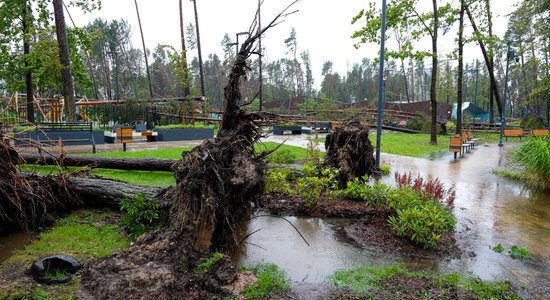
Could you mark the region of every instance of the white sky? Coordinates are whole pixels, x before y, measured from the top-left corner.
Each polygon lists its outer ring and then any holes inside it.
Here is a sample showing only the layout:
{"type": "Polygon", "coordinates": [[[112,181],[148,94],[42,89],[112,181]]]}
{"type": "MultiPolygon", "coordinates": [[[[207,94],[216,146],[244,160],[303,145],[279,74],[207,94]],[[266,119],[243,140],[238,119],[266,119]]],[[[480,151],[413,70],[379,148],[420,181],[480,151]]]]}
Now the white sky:
{"type": "MultiPolygon", "coordinates": [[[[379,45],[362,45],[360,49],[355,49],[353,45],[355,41],[349,37],[364,24],[351,25],[351,19],[363,8],[367,8],[370,1],[344,0],[301,0],[290,9],[300,11],[287,17],[284,22],[269,30],[262,40],[262,46],[266,49],[264,62],[278,59],[285,56],[284,39],[288,37],[293,26],[297,32],[298,53],[309,49],[316,86],[320,86],[322,64],[329,59],[333,62],[333,71],[345,75],[354,63],[360,63],[364,57],[374,58],[378,57],[379,45]]],[[[211,53],[216,53],[223,59],[221,44],[224,34],[228,33],[231,39],[235,42],[235,33],[248,30],[257,8],[257,0],[197,0],[203,60],[211,53]]],[[[179,0],[137,0],[147,48],[152,50],[158,44],[168,44],[180,49],[179,0]]],[[[134,48],[142,48],[134,0],[102,0],[102,10],[89,14],[83,15],[75,8],[69,8],[77,26],[84,26],[90,21],[98,17],[109,20],[125,18],[131,25],[133,33],[132,39],[134,48]]],[[[507,14],[513,11],[513,4],[519,0],[501,0],[492,2],[495,34],[502,37],[507,27],[507,14]]],[[[293,0],[264,0],[262,7],[262,25],[267,24],[293,0]]],[[[456,33],[452,32],[440,38],[439,49],[444,53],[451,51],[455,46],[456,33]]],[[[186,25],[195,22],[192,1],[183,0],[184,20],[186,25]]],[[[466,48],[465,53],[466,60],[482,57],[478,46],[466,48]]],[[[430,42],[418,45],[430,51],[430,42]]],[[[424,0],[427,10],[431,8],[431,1],[424,0]]],[[[381,0],[376,0],[377,7],[381,7],[381,0]]],[[[197,56],[192,51],[188,57],[197,56]]],[[[386,47],[393,47],[388,41],[386,47]]],[[[464,22],[469,27],[469,20],[464,22]]]]}

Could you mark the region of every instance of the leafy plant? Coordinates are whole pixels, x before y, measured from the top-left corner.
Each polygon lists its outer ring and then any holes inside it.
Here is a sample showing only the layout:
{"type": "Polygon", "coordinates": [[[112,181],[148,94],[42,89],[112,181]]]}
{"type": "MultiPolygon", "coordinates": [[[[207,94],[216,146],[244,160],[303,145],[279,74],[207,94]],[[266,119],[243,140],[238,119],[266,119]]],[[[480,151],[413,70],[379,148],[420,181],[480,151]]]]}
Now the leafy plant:
{"type": "Polygon", "coordinates": [[[515,162],[519,163],[525,167],[525,177],[530,184],[543,190],[550,190],[550,137],[535,137],[528,140],[528,141],[522,144],[512,152],[512,158],[515,162]]]}
{"type": "Polygon", "coordinates": [[[380,165],[380,170],[384,176],[386,176],[390,174],[391,172],[391,167],[388,165],[380,165]]]}
{"type": "Polygon", "coordinates": [[[437,178],[431,178],[425,179],[419,175],[415,178],[413,178],[410,172],[402,174],[396,171],[395,175],[395,179],[397,183],[400,188],[406,187],[406,186],[411,188],[416,192],[427,198],[433,199],[440,202],[444,204],[449,208],[453,208],[456,195],[455,190],[452,188],[446,189],[441,181],[437,178]]]}
{"type": "Polygon", "coordinates": [[[120,220],[120,224],[128,231],[130,237],[135,238],[148,231],[158,227],[159,225],[160,205],[147,199],[145,193],[140,193],[134,198],[126,198],[121,201],[121,210],[127,213],[126,217],[120,220]]]}
{"type": "Polygon", "coordinates": [[[500,243],[496,245],[497,246],[492,247],[492,250],[498,253],[502,253],[504,250],[504,248],[500,243]]]}
{"type": "Polygon", "coordinates": [[[508,252],[512,258],[519,259],[528,259],[532,258],[532,256],[528,249],[526,248],[521,247],[521,248],[515,245],[514,244],[508,252]]]}
{"type": "Polygon", "coordinates": [[[290,187],[289,181],[291,178],[292,170],[285,168],[278,169],[271,169],[268,171],[265,189],[267,193],[276,193],[285,196],[292,194],[292,190],[290,187]]]}
{"type": "Polygon", "coordinates": [[[274,293],[288,289],[290,285],[286,276],[285,272],[280,269],[277,265],[273,264],[259,264],[252,268],[257,278],[257,282],[246,287],[243,293],[244,299],[258,299],[263,298],[274,293]]]}
{"type": "Polygon", "coordinates": [[[223,253],[218,252],[214,252],[208,259],[196,266],[196,271],[199,273],[204,273],[206,272],[214,265],[225,256],[223,253]]]}
{"type": "Polygon", "coordinates": [[[321,152],[318,148],[317,142],[318,136],[316,132],[315,135],[309,136],[308,136],[307,140],[307,144],[306,148],[307,152],[307,157],[310,159],[315,160],[319,160],[321,156],[321,152]]]}
{"type": "Polygon", "coordinates": [[[337,183],[338,170],[333,168],[323,168],[316,171],[307,172],[309,176],[301,177],[296,180],[296,186],[294,190],[293,189],[293,194],[299,196],[304,200],[304,204],[308,207],[312,207],[317,203],[320,198],[322,193],[332,191],[337,189],[337,183]],[[310,176],[318,172],[320,172],[319,176],[310,176]]]}
{"type": "Polygon", "coordinates": [[[295,162],[297,158],[296,154],[291,151],[290,149],[286,148],[279,148],[269,156],[269,160],[271,163],[282,164],[288,164],[295,163],[295,162]]]}

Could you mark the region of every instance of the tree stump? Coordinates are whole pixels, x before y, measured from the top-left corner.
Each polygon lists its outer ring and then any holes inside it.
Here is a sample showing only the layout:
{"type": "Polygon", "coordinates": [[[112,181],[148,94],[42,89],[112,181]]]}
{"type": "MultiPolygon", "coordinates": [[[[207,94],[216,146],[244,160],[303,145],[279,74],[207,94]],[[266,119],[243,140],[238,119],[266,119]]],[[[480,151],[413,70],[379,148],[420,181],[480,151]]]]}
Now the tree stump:
{"type": "Polygon", "coordinates": [[[336,131],[327,135],[325,142],[326,155],[324,161],[325,166],[339,169],[340,171],[338,179],[340,188],[346,188],[347,182],[355,178],[360,178],[365,175],[372,175],[377,170],[375,166],[375,159],[373,155],[373,147],[368,137],[369,132],[367,127],[363,126],[356,120],[345,122],[336,128],[336,131]]]}

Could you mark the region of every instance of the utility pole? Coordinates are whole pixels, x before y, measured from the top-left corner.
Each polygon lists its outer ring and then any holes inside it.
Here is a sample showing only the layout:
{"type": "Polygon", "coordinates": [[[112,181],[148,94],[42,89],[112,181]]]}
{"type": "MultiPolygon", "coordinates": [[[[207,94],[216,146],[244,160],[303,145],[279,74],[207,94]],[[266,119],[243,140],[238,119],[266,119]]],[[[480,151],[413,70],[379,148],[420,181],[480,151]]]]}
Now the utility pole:
{"type": "Polygon", "coordinates": [[[194,10],[196,26],[197,40],[198,55],[199,61],[200,82],[201,88],[201,96],[205,96],[204,80],[203,65],[201,49],[199,25],[197,9],[196,2],[196,0],[191,0],[194,4],[194,10]]]}

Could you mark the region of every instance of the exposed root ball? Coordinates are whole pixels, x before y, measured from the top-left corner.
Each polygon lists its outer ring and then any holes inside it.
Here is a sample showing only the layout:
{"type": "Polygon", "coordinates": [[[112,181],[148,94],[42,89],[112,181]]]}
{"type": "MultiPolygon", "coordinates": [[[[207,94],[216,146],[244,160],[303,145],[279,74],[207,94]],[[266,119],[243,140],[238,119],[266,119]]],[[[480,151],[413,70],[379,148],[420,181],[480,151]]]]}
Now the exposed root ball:
{"type": "Polygon", "coordinates": [[[35,176],[26,176],[24,179],[17,166],[23,162],[19,155],[9,144],[5,143],[2,135],[0,132],[0,232],[18,231],[24,229],[35,228],[41,225],[46,220],[47,214],[60,209],[71,204],[72,198],[66,187],[66,183],[62,177],[56,177],[52,176],[44,177],[40,180],[35,176]]]}
{"type": "Polygon", "coordinates": [[[339,177],[339,184],[342,188],[346,186],[347,182],[355,178],[359,178],[365,175],[372,175],[376,170],[372,144],[368,138],[368,129],[361,125],[359,121],[353,120],[346,122],[337,128],[335,132],[327,135],[325,142],[326,154],[324,162],[325,166],[336,168],[340,170],[339,177]]]}

